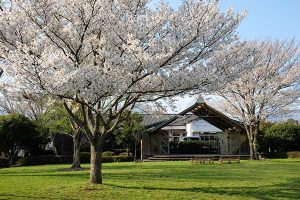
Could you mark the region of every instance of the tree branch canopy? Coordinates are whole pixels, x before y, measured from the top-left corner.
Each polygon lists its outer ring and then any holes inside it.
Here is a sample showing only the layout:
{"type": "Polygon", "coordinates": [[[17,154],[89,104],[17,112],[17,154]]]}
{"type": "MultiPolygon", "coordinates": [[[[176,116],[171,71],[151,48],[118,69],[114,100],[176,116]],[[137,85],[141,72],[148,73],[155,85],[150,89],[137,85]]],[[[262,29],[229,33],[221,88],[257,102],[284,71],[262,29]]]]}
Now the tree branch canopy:
{"type": "Polygon", "coordinates": [[[256,123],[261,120],[279,114],[287,112],[292,109],[295,104],[299,102],[300,92],[300,54],[297,43],[293,40],[287,41],[274,41],[267,40],[263,41],[249,41],[240,52],[252,52],[248,55],[242,54],[238,54],[239,57],[243,58],[243,62],[239,64],[250,67],[245,67],[246,70],[235,80],[230,83],[227,83],[225,87],[217,93],[227,100],[225,104],[230,115],[237,117],[241,121],[248,125],[252,123],[256,123]]]}
{"type": "Polygon", "coordinates": [[[122,119],[122,113],[131,111],[139,103],[145,103],[190,92],[197,93],[208,91],[215,91],[234,78],[242,69],[238,67],[239,59],[232,57],[226,61],[218,62],[226,55],[238,50],[241,44],[236,34],[236,28],[246,14],[234,14],[230,8],[227,13],[222,13],[219,9],[217,0],[204,1],[198,0],[184,0],[178,10],[174,10],[168,4],[161,2],[154,9],[149,0],[31,0],[11,0],[0,14],[0,56],[4,57],[5,62],[1,62],[0,66],[8,76],[12,77],[12,86],[28,93],[38,95],[48,95],[65,103],[65,107],[72,118],[86,133],[91,143],[92,160],[91,171],[91,183],[101,183],[101,143],[106,135],[112,133],[122,119]],[[75,103],[82,106],[83,122],[74,114],[66,104],[75,103]]]}
{"type": "Polygon", "coordinates": [[[220,12],[216,1],[207,2],[195,1],[186,1],[177,12],[165,4],[160,4],[156,10],[149,8],[148,1],[90,1],[86,0],[78,2],[69,0],[65,1],[52,0],[38,1],[17,0],[12,2],[10,7],[1,16],[1,45],[6,61],[3,65],[4,69],[8,68],[7,73],[12,74],[18,79],[17,84],[27,90],[55,95],[83,98],[85,102],[94,103],[102,96],[109,98],[129,94],[141,94],[144,99],[150,92],[151,96],[160,95],[169,95],[167,91],[171,92],[193,90],[212,90],[217,84],[219,79],[215,73],[226,78],[224,70],[231,71],[230,67],[223,66],[209,65],[210,58],[222,53],[220,49],[222,45],[233,44],[235,40],[235,29],[244,15],[234,15],[230,10],[226,15],[220,12]],[[202,83],[208,80],[210,84],[202,88],[202,83]],[[12,70],[11,64],[15,66],[12,70]]]}
{"type": "Polygon", "coordinates": [[[266,119],[271,116],[275,116],[279,114],[285,114],[294,109],[299,102],[300,94],[300,55],[298,45],[294,40],[286,41],[274,41],[266,40],[264,41],[248,41],[235,56],[241,57],[242,62],[239,64],[246,69],[238,78],[231,82],[226,84],[222,90],[218,91],[218,95],[222,97],[220,101],[223,109],[227,113],[231,116],[237,119],[243,123],[248,136],[250,149],[250,157],[254,159],[258,158],[257,134],[259,126],[262,120],[266,119]],[[241,52],[248,52],[247,54],[241,52]]]}

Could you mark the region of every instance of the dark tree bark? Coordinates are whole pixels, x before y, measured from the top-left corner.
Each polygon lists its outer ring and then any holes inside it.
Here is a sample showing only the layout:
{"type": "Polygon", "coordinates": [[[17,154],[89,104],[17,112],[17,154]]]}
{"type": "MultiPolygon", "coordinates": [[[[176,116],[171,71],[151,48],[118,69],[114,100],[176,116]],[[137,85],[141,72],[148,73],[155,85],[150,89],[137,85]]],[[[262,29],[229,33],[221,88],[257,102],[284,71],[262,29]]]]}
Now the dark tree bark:
{"type": "Polygon", "coordinates": [[[79,128],[75,130],[74,129],[73,136],[73,162],[71,168],[77,169],[75,168],[81,168],[80,161],[80,152],[82,141],[82,134],[80,132],[79,128]]]}
{"type": "MultiPolygon", "coordinates": [[[[131,106],[133,109],[134,103],[129,103],[134,100],[128,97],[123,106],[121,110],[120,110],[114,114],[110,114],[106,122],[102,115],[98,113],[94,113],[94,111],[84,103],[81,103],[82,120],[77,115],[76,116],[68,106],[66,102],[64,102],[64,106],[69,114],[72,120],[71,121],[83,130],[86,136],[90,143],[90,151],[91,155],[90,166],[90,183],[95,184],[103,184],[102,177],[102,147],[104,142],[104,138],[111,133],[116,129],[118,124],[123,120],[123,121],[127,119],[130,112],[123,117],[121,117],[122,114],[127,107],[131,106]]],[[[117,103],[111,108],[110,113],[113,113],[113,108],[116,108],[119,100],[117,100],[117,103]]],[[[99,107],[102,104],[98,104],[99,107]]]]}
{"type": "Polygon", "coordinates": [[[91,149],[90,147],[91,153],[91,161],[90,178],[90,183],[95,184],[102,184],[102,146],[100,142],[101,141],[96,141],[96,142],[91,144],[91,149]]]}
{"type": "Polygon", "coordinates": [[[136,163],[137,157],[137,141],[135,138],[134,147],[134,160],[136,163]]]}
{"type": "Polygon", "coordinates": [[[258,146],[257,139],[258,127],[256,126],[250,126],[248,130],[247,129],[249,143],[250,153],[250,160],[257,160],[259,159],[258,152],[258,146]]]}
{"type": "Polygon", "coordinates": [[[17,161],[18,155],[18,153],[21,151],[15,148],[12,148],[10,151],[12,152],[7,153],[7,156],[9,160],[9,165],[15,165],[17,161]]]}

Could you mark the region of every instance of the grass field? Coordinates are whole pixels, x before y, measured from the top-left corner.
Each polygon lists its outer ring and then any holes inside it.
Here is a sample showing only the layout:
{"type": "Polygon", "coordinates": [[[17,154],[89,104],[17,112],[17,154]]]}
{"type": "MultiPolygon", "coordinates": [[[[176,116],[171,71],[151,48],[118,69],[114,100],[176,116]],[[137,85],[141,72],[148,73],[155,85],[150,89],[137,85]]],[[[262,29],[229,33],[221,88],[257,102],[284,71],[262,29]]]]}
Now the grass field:
{"type": "MultiPolygon", "coordinates": [[[[95,186],[88,184],[89,171],[68,172],[61,170],[70,166],[66,165],[54,165],[0,169],[0,199],[144,199],[152,199],[156,200],[161,199],[300,199],[300,159],[287,159],[285,160],[251,161],[244,161],[240,164],[235,164],[193,165],[189,162],[169,162],[147,163],[120,163],[104,164],[104,184],[95,186]]],[[[88,164],[83,167],[89,168],[88,164]]]]}

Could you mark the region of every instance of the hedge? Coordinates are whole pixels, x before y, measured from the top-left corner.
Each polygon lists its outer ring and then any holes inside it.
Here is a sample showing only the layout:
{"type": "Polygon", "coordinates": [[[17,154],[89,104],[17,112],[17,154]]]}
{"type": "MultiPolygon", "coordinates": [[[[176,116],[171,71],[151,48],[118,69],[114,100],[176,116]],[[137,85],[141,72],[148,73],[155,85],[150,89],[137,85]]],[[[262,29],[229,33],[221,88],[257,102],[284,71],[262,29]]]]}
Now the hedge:
{"type": "Polygon", "coordinates": [[[106,151],[102,153],[102,156],[114,156],[116,154],[114,152],[110,151],[106,151]]]}
{"type": "MultiPolygon", "coordinates": [[[[31,156],[25,157],[20,160],[20,164],[21,162],[23,166],[39,165],[54,164],[71,164],[73,160],[73,157],[70,155],[49,155],[47,156],[31,156]]],[[[134,158],[131,156],[104,156],[102,157],[102,161],[103,163],[120,162],[130,162],[134,161],[134,158]]],[[[81,163],[90,163],[90,154],[88,153],[82,153],[81,156],[81,163]]]]}
{"type": "Polygon", "coordinates": [[[210,142],[200,141],[182,141],[178,143],[172,142],[170,144],[170,152],[176,154],[213,154],[217,153],[217,149],[212,146],[214,145],[210,142]]]}
{"type": "Polygon", "coordinates": [[[287,152],[269,152],[265,154],[267,158],[300,158],[300,151],[291,151],[287,152]]]}
{"type": "MultiPolygon", "coordinates": [[[[120,162],[132,162],[134,161],[134,157],[132,155],[130,156],[125,155],[121,155],[105,156],[108,155],[104,152],[102,155],[102,161],[103,163],[120,162]]],[[[81,152],[80,155],[81,163],[90,163],[90,153],[88,152],[81,152]]]]}
{"type": "Polygon", "coordinates": [[[30,156],[24,157],[19,160],[19,164],[20,163],[24,166],[38,165],[55,164],[63,164],[72,163],[72,156],[66,155],[62,156],[54,155],[42,155],[40,156],[30,156]]]}
{"type": "Polygon", "coordinates": [[[0,158],[0,168],[4,168],[9,167],[9,159],[4,158],[0,158]]]}
{"type": "Polygon", "coordinates": [[[288,158],[300,158],[300,151],[289,151],[291,152],[287,152],[288,158]]]}

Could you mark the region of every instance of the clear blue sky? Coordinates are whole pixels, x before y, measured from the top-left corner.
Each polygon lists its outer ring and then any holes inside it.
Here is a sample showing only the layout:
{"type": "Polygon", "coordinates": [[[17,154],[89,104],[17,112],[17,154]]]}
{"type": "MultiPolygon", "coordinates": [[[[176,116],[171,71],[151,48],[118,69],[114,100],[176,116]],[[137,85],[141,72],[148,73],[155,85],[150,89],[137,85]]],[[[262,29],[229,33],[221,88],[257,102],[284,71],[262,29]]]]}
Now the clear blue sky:
{"type": "MultiPolygon", "coordinates": [[[[294,38],[300,42],[300,0],[220,0],[219,4],[222,11],[226,11],[228,7],[232,6],[235,12],[241,12],[246,9],[248,11],[248,15],[241,24],[237,30],[242,39],[264,39],[268,38],[273,39],[290,39],[294,38]]],[[[177,98],[180,100],[176,103],[178,112],[186,108],[195,98],[177,98]]],[[[168,0],[173,7],[176,8],[180,5],[180,0],[168,0]]]]}
{"type": "MultiPolygon", "coordinates": [[[[233,7],[234,11],[239,12],[243,11],[245,8],[248,12],[248,15],[239,27],[238,31],[243,39],[263,39],[267,38],[280,39],[289,39],[294,37],[298,40],[300,40],[300,0],[220,0],[220,8],[225,12],[229,6],[233,7]]],[[[180,0],[168,0],[174,8],[178,7],[180,3],[180,0]]]]}
{"type": "Polygon", "coordinates": [[[241,11],[245,9],[248,11],[248,15],[244,21],[243,21],[238,30],[242,38],[248,39],[252,39],[256,38],[261,39],[267,38],[280,39],[287,39],[295,37],[298,41],[300,38],[300,0],[221,0],[220,3],[222,9],[225,10],[228,6],[232,6],[234,10],[241,11]]]}

